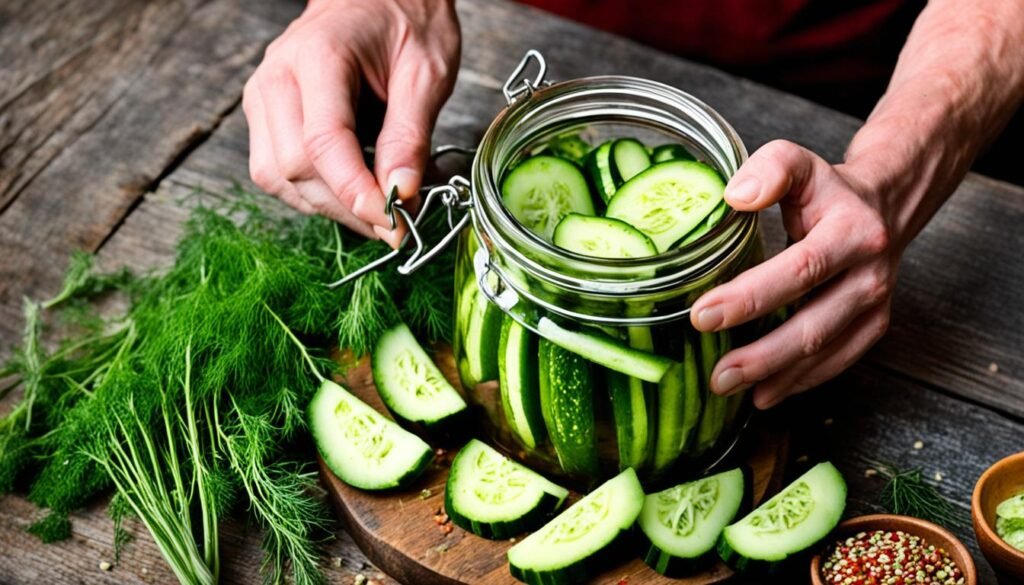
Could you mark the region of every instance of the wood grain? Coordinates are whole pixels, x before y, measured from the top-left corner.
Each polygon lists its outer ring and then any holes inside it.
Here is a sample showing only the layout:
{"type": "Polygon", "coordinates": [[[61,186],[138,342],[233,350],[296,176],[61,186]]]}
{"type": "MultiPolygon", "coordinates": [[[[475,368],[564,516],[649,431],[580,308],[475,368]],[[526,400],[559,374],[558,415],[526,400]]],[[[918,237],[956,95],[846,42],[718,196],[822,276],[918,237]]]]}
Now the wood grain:
{"type": "MultiPolygon", "coordinates": [[[[402,582],[420,585],[512,585],[517,582],[509,573],[505,556],[516,540],[486,540],[454,526],[449,533],[434,522],[434,516],[443,511],[445,484],[448,476],[451,453],[442,457],[410,489],[394,492],[367,492],[347,486],[330,471],[323,459],[318,457],[322,480],[342,520],[356,541],[374,562],[402,582]]],[[[765,495],[780,488],[789,446],[788,433],[777,428],[768,433],[763,427],[754,426],[738,457],[753,472],[752,498],[755,503],[763,500],[765,495]]],[[[646,585],[710,585],[723,582],[733,576],[732,571],[720,563],[699,574],[679,579],[669,579],[654,572],[639,559],[626,555],[622,564],[609,568],[594,580],[599,583],[642,583],[646,585]]],[[[363,359],[339,381],[354,394],[386,416],[390,417],[377,392],[368,359],[363,359]]],[[[454,384],[460,384],[450,346],[435,347],[434,357],[446,377],[454,384]]],[[[581,495],[573,492],[570,502],[581,495]]]]}

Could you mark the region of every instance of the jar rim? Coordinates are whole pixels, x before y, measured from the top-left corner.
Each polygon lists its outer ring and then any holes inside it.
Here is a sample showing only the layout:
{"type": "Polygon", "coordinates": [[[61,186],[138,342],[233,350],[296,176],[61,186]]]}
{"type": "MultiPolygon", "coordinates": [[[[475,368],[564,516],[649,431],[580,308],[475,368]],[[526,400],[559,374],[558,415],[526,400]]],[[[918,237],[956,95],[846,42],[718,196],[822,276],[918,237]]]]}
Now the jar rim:
{"type": "MultiPolygon", "coordinates": [[[[472,166],[473,222],[478,226],[477,237],[486,236],[503,256],[511,258],[518,267],[543,280],[569,290],[615,296],[634,295],[640,288],[645,292],[667,290],[701,277],[729,258],[738,246],[756,234],[757,214],[730,209],[720,223],[692,243],[652,256],[637,258],[601,258],[583,255],[560,248],[533,233],[514,218],[500,198],[500,179],[509,162],[499,150],[502,141],[524,126],[535,122],[535,117],[546,108],[572,107],[572,101],[601,94],[624,100],[608,111],[622,117],[614,120],[626,125],[642,123],[687,140],[695,137],[682,132],[679,125],[684,118],[710,136],[721,156],[714,161],[727,180],[747,157],[747,152],[738,134],[719,113],[691,94],[657,81],[622,75],[603,75],[567,80],[536,89],[513,102],[496,116],[482,138],[472,166]],[[531,256],[538,253],[557,262],[559,270],[531,256]]],[[[600,119],[602,108],[577,106],[569,120],[600,119]]],[[[517,138],[506,151],[513,151],[550,127],[542,124],[517,138]]]]}

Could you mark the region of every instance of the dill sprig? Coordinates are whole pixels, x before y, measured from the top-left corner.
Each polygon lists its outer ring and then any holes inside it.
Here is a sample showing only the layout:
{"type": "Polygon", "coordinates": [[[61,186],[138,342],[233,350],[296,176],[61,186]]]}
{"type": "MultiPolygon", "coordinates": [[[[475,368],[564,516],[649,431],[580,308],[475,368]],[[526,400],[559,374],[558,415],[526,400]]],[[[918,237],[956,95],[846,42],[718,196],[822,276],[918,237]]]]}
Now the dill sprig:
{"type": "MultiPolygon", "coordinates": [[[[326,517],[310,463],[291,457],[316,383],[335,367],[325,358],[336,345],[365,354],[387,328],[402,318],[419,334],[431,339],[449,339],[453,253],[447,252],[416,274],[403,278],[387,268],[334,291],[324,286],[388,251],[379,241],[368,241],[324,219],[286,216],[264,210],[265,197],[237,190],[224,194],[204,193],[185,225],[173,265],[146,275],[98,271],[90,254],[73,255],[62,289],[47,302],[26,301],[26,334],[11,363],[0,372],[4,392],[20,387],[23,398],[0,421],[0,492],[27,488],[30,500],[50,510],[35,530],[45,540],[67,535],[67,513],[114,489],[109,512],[115,523],[115,558],[128,539],[121,522],[129,514],[143,521],[182,583],[215,582],[219,567],[218,522],[226,514],[243,508],[264,532],[263,576],[268,583],[319,583],[320,542],[326,517]],[[51,352],[39,343],[47,310],[65,327],[51,352]],[[126,309],[113,317],[99,313],[96,302],[105,292],[124,296],[126,309]]],[[[447,223],[438,218],[424,225],[433,240],[447,223]]]]}
{"type": "Polygon", "coordinates": [[[962,521],[950,502],[930,483],[924,477],[922,470],[918,468],[900,469],[890,464],[878,465],[881,476],[887,479],[881,493],[882,507],[890,513],[910,516],[930,521],[942,526],[953,527],[960,525],[962,521]]]}

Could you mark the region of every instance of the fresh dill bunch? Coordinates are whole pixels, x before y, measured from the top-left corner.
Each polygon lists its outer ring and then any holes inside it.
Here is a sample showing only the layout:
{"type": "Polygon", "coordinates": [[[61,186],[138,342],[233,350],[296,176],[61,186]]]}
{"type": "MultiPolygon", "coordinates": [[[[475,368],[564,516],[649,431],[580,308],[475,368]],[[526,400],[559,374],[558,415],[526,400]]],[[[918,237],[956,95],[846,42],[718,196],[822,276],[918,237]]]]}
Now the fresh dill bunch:
{"type": "Polygon", "coordinates": [[[68,539],[71,535],[71,523],[66,513],[51,511],[41,519],[32,524],[27,528],[28,532],[36,536],[44,543],[52,543],[68,539]]]}
{"type": "Polygon", "coordinates": [[[930,483],[924,477],[921,469],[915,468],[902,470],[890,464],[878,465],[881,476],[887,479],[881,493],[881,503],[884,509],[890,513],[910,516],[926,520],[947,527],[956,527],[963,524],[963,520],[949,501],[930,483]]]}
{"type": "Polygon", "coordinates": [[[135,517],[130,504],[126,497],[119,492],[115,492],[110,501],[107,508],[107,513],[113,523],[114,536],[113,541],[115,564],[120,562],[120,558],[125,546],[131,541],[133,537],[124,527],[124,520],[130,518],[135,517]]]}

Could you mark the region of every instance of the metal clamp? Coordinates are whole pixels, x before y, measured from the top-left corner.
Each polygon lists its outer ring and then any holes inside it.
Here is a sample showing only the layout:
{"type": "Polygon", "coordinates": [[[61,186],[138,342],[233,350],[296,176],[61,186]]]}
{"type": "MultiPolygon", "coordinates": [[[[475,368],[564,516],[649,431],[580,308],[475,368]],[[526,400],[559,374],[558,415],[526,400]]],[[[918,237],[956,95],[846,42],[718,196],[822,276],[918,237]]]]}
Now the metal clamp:
{"type": "Polygon", "coordinates": [[[535,90],[544,85],[550,85],[550,81],[546,81],[547,65],[545,59],[539,51],[533,49],[528,50],[513,72],[506,81],[502,89],[507,105],[511,105],[521,97],[529,97],[535,90]],[[532,81],[527,77],[523,76],[531,60],[537,63],[538,72],[532,81]]]}
{"type": "MultiPolygon", "coordinates": [[[[328,288],[335,288],[357,279],[367,273],[375,270],[395,259],[403,253],[410,241],[415,242],[415,248],[409,256],[397,269],[400,274],[407,275],[435,257],[467,226],[471,218],[468,209],[472,207],[469,180],[457,175],[451,178],[447,184],[421,187],[420,191],[424,196],[423,203],[417,216],[413,218],[410,212],[403,207],[403,201],[398,197],[397,188],[391,189],[385,202],[385,210],[389,218],[392,231],[397,228],[399,216],[403,221],[408,231],[399,245],[394,250],[327,285],[328,288]],[[423,220],[427,217],[435,201],[439,201],[445,208],[450,231],[429,249],[418,228],[423,220]],[[463,211],[462,215],[456,218],[457,211],[463,211]]],[[[448,153],[471,154],[475,153],[475,149],[452,145],[444,145],[437,148],[432,155],[434,159],[448,153]]]]}

